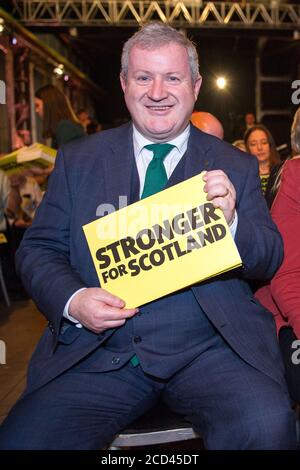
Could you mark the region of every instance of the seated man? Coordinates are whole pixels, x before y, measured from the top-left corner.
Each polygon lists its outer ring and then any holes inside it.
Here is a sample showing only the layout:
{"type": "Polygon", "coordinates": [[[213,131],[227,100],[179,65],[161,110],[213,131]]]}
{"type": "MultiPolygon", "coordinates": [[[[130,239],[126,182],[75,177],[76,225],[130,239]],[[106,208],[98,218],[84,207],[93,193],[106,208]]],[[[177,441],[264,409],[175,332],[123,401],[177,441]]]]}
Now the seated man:
{"type": "Polygon", "coordinates": [[[26,286],[40,310],[49,319],[49,325],[35,352],[30,365],[26,391],[5,420],[0,433],[0,449],[98,449],[107,446],[115,435],[148,410],[161,398],[171,409],[185,417],[202,437],[206,449],[290,449],[295,445],[295,420],[286,387],[273,319],[252,296],[247,279],[270,279],[281,262],[283,253],[280,235],[271,219],[261,192],[256,159],[213,136],[203,133],[190,124],[190,117],[201,86],[196,48],[183,34],[162,23],[149,23],[123,45],[121,83],[132,121],[118,128],[98,133],[65,146],[59,152],[46,194],[17,254],[18,269],[26,286]],[[99,204],[118,205],[120,195],[131,203],[198,174],[204,170],[206,198],[223,211],[243,261],[243,268],[171,294],[136,308],[126,308],[123,300],[100,287],[84,235],[82,226],[94,220],[99,204]]]}

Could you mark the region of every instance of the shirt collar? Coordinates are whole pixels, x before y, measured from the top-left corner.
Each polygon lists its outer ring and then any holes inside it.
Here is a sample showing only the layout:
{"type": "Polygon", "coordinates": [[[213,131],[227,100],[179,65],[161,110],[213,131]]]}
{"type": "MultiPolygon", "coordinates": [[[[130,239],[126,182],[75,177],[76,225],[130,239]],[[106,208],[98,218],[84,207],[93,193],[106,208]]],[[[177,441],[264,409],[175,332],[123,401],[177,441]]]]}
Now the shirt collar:
{"type": "MultiPolygon", "coordinates": [[[[190,132],[190,124],[189,124],[182,133],[175,138],[171,140],[167,141],[167,143],[174,145],[182,156],[185,153],[190,132]]],[[[134,152],[137,159],[145,145],[154,143],[145,137],[138,131],[133,124],[133,136],[134,152]]]]}

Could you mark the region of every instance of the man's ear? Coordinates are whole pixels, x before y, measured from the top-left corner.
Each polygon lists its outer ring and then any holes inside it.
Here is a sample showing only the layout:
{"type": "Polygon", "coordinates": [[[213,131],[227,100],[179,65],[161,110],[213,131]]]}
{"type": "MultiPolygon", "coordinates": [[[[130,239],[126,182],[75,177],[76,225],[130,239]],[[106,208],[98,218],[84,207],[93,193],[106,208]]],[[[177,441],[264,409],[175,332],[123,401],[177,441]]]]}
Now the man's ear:
{"type": "Polygon", "coordinates": [[[202,81],[202,77],[199,75],[194,85],[194,91],[195,101],[197,100],[199,92],[201,87],[202,81]]]}
{"type": "Polygon", "coordinates": [[[122,74],[120,74],[120,81],[123,92],[125,93],[126,87],[126,80],[122,74]]]}

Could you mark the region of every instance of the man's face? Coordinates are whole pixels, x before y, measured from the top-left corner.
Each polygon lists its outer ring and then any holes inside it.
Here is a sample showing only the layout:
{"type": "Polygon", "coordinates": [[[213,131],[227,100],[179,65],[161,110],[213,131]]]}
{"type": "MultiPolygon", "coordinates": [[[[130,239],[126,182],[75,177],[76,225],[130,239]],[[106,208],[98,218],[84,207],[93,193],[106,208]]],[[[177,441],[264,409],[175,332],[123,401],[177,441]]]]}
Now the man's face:
{"type": "Polygon", "coordinates": [[[121,76],[121,84],[124,92],[126,104],[136,127],[140,133],[150,140],[156,142],[161,142],[173,139],[185,129],[188,123],[201,86],[201,80],[200,76],[193,84],[190,70],[187,53],[184,47],[175,43],[171,43],[162,47],[152,50],[142,49],[136,46],[132,50],[129,57],[128,72],[126,79],[121,76]]]}
{"type": "Polygon", "coordinates": [[[245,117],[245,121],[247,125],[254,125],[255,123],[255,118],[254,114],[250,113],[247,113],[245,117]]]}

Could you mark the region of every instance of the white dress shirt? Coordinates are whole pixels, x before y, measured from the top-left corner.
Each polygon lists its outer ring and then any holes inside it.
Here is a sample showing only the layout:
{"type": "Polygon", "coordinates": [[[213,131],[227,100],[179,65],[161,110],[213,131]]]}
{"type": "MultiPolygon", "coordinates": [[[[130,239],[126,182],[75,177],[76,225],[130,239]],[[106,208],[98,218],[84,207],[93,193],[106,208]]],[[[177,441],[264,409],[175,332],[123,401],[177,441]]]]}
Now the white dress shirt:
{"type": "MultiPolygon", "coordinates": [[[[153,157],[153,153],[151,150],[144,148],[147,144],[152,144],[154,143],[147,139],[133,126],[133,138],[134,154],[140,182],[140,198],[143,191],[147,169],[153,157]]],[[[174,145],[174,147],[163,161],[168,179],[169,179],[174,170],[186,151],[190,132],[190,126],[186,126],[188,127],[178,136],[174,139],[167,142],[168,143],[174,145]]]]}
{"type": "MultiPolygon", "coordinates": [[[[133,126],[133,140],[134,154],[140,182],[140,198],[143,190],[147,168],[153,157],[153,153],[151,150],[145,149],[145,145],[154,143],[146,138],[133,126]]],[[[174,145],[174,147],[164,159],[164,164],[168,179],[169,179],[174,170],[187,149],[188,141],[190,133],[190,126],[189,124],[182,133],[174,139],[167,142],[168,143],[174,145]]],[[[80,328],[83,326],[67,312],[71,301],[77,293],[85,289],[83,288],[77,291],[71,296],[66,305],[63,313],[64,317],[77,324],[75,326],[80,328]]],[[[235,211],[234,219],[230,226],[230,230],[233,237],[235,236],[238,220],[237,214],[235,211]]]]}

